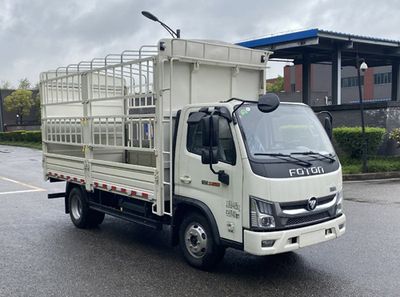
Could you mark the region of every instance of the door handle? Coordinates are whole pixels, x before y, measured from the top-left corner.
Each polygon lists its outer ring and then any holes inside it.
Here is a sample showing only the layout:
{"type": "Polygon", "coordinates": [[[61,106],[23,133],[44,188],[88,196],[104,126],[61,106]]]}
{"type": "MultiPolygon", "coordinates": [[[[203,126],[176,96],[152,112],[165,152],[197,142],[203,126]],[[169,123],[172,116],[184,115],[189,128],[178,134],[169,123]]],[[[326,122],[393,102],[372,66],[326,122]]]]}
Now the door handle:
{"type": "Polygon", "coordinates": [[[190,176],[184,175],[186,176],[181,176],[180,178],[181,182],[186,183],[184,184],[189,184],[191,183],[191,179],[190,176]]]}

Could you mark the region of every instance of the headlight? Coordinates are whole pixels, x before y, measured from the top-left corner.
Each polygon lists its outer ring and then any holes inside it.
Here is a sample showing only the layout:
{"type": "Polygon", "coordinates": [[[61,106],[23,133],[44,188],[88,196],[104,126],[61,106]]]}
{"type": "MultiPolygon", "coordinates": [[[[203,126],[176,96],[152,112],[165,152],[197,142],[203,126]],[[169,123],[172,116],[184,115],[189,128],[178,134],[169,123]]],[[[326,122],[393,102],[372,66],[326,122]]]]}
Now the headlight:
{"type": "Polygon", "coordinates": [[[269,228],[274,228],[275,226],[275,219],[274,219],[272,210],[273,210],[272,204],[255,198],[254,197],[250,197],[250,201],[251,207],[250,206],[251,214],[250,222],[251,220],[251,227],[266,229],[269,228]]]}
{"type": "Polygon", "coordinates": [[[336,213],[337,215],[343,213],[343,190],[342,190],[337,193],[337,202],[336,213]]]}

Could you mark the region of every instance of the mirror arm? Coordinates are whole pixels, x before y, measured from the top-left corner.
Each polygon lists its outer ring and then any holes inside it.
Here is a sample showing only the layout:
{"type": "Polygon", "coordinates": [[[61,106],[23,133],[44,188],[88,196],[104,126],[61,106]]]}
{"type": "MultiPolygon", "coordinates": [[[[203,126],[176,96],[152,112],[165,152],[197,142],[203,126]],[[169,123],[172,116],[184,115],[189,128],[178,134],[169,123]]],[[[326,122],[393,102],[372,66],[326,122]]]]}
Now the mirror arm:
{"type": "Polygon", "coordinates": [[[210,169],[212,172],[212,173],[217,175],[219,173],[215,171],[211,163],[209,165],[210,169]]]}
{"type": "Polygon", "coordinates": [[[236,112],[239,108],[243,106],[243,104],[247,101],[243,101],[233,109],[232,114],[232,119],[234,124],[236,125],[237,123],[236,112]]]}
{"type": "Polygon", "coordinates": [[[212,165],[213,164],[209,164],[211,170],[213,174],[218,175],[218,181],[226,185],[229,185],[229,175],[223,170],[215,171],[212,165]]]}

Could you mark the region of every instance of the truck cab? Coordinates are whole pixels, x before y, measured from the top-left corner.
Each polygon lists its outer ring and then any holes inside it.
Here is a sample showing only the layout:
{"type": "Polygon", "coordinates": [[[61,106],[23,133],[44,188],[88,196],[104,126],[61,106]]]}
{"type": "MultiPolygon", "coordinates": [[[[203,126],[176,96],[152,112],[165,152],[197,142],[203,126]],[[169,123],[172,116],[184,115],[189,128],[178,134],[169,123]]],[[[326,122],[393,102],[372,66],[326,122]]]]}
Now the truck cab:
{"type": "MultiPolygon", "coordinates": [[[[255,255],[267,255],[292,251],[299,248],[329,240],[341,236],[345,231],[345,216],[343,212],[342,176],[340,162],[323,127],[309,106],[302,104],[282,103],[273,110],[263,112],[258,102],[248,102],[241,100],[232,100],[216,104],[205,104],[194,106],[188,106],[181,111],[176,142],[175,175],[175,187],[176,201],[192,199],[194,204],[203,204],[214,217],[207,219],[216,223],[221,245],[236,247],[255,255]],[[210,130],[206,122],[214,121],[214,127],[210,130]]],[[[188,247],[193,257],[202,255],[206,252],[196,249],[202,240],[201,233],[196,232],[196,227],[186,231],[195,235],[188,247]]]]}

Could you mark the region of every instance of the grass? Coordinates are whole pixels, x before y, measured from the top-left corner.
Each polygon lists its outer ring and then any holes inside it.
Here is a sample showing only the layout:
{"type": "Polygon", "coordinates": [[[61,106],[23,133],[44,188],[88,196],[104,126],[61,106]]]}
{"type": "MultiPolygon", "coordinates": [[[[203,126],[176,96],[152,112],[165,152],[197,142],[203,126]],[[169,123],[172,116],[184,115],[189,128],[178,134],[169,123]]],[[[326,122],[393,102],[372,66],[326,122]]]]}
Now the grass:
{"type": "Polygon", "coordinates": [[[6,141],[0,141],[0,145],[6,145],[15,146],[31,148],[41,150],[42,148],[42,143],[40,142],[24,142],[6,141]]]}
{"type": "MultiPolygon", "coordinates": [[[[374,173],[377,172],[383,172],[400,171],[400,156],[392,156],[388,157],[380,156],[368,157],[368,172],[374,173]]],[[[344,157],[340,158],[342,166],[343,174],[353,174],[362,173],[362,161],[359,159],[342,158],[344,157]]]]}

